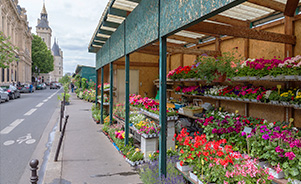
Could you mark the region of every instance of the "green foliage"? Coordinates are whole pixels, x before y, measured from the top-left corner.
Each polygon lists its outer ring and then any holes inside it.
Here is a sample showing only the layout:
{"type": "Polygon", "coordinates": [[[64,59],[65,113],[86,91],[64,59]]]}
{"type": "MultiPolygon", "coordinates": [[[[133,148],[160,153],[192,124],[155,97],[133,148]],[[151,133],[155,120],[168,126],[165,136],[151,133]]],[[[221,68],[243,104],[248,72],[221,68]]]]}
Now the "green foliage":
{"type": "Polygon", "coordinates": [[[70,102],[70,97],[72,96],[68,93],[61,93],[61,95],[58,95],[58,100],[63,101],[65,95],[65,102],[70,102]]]}
{"type": "Polygon", "coordinates": [[[81,78],[79,74],[77,74],[74,78],[74,85],[78,88],[80,88],[81,78]]]}
{"type": "Polygon", "coordinates": [[[86,78],[82,78],[81,80],[82,90],[84,91],[87,87],[86,82],[87,84],[87,79],[86,78]]]}
{"type": "Polygon", "coordinates": [[[19,59],[15,57],[15,53],[14,50],[18,50],[18,48],[13,46],[12,45],[9,41],[9,38],[6,38],[3,33],[3,32],[0,31],[0,68],[8,68],[10,63],[19,59]]]}
{"type": "Polygon", "coordinates": [[[66,73],[60,80],[59,78],[59,82],[63,84],[63,85],[67,84],[68,86],[71,82],[71,80],[70,75],[69,77],[66,73]]]}
{"type": "Polygon", "coordinates": [[[35,68],[36,66],[39,70],[40,68],[40,73],[48,73],[54,70],[54,60],[50,50],[48,50],[47,46],[43,40],[38,36],[33,34],[32,47],[32,72],[35,73],[37,72],[35,68]]]}

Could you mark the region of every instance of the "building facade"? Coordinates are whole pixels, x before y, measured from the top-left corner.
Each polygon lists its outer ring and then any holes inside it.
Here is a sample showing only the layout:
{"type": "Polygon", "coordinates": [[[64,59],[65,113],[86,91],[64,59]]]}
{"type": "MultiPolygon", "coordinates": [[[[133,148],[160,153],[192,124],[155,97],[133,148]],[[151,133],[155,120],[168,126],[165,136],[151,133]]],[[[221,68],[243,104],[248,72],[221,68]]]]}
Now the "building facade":
{"type": "Polygon", "coordinates": [[[12,45],[19,48],[18,50],[15,50],[15,56],[20,59],[11,63],[7,69],[1,68],[0,71],[0,83],[15,83],[19,82],[23,83],[27,83],[31,81],[31,75],[32,77],[31,68],[32,63],[31,54],[31,47],[33,38],[31,34],[31,29],[27,20],[26,10],[18,5],[18,0],[0,0],[0,30],[6,37],[10,37],[9,41],[13,44],[12,45]]]}
{"type": "Polygon", "coordinates": [[[43,7],[40,16],[40,20],[39,18],[37,22],[36,31],[37,35],[41,37],[42,39],[46,44],[49,50],[51,49],[51,51],[54,58],[54,69],[52,72],[46,73],[41,73],[38,77],[39,82],[47,82],[49,83],[53,81],[58,81],[63,75],[63,53],[55,39],[54,43],[51,48],[52,30],[49,25],[48,16],[48,14],[45,7],[45,3],[44,2],[43,7]]]}

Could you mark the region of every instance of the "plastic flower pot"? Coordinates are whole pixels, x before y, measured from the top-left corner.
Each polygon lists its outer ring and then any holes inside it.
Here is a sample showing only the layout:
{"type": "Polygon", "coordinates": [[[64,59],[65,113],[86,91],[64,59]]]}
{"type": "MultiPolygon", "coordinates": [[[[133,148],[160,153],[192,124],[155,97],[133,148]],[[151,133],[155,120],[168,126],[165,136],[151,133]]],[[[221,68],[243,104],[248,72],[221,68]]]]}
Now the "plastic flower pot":
{"type": "Polygon", "coordinates": [[[194,171],[189,171],[189,175],[192,180],[197,181],[198,181],[198,176],[197,175],[192,172],[194,171]]]}
{"type": "Polygon", "coordinates": [[[193,169],[192,166],[186,165],[183,164],[181,167],[180,162],[177,162],[176,165],[179,170],[183,172],[191,171],[193,169]]]}
{"type": "Polygon", "coordinates": [[[277,173],[275,169],[269,167],[269,174],[278,179],[280,179],[284,178],[284,171],[282,171],[278,173],[277,173]]]}
{"type": "Polygon", "coordinates": [[[284,78],[284,76],[283,75],[279,75],[274,78],[278,80],[283,80],[284,78]]]}
{"type": "Polygon", "coordinates": [[[253,77],[249,77],[249,80],[258,80],[259,77],[255,76],[251,76],[253,77]]]}
{"type": "Polygon", "coordinates": [[[296,78],[296,76],[294,75],[287,75],[289,76],[285,76],[283,77],[287,80],[295,80],[296,78]]]}
{"type": "Polygon", "coordinates": [[[265,76],[259,79],[262,80],[271,80],[272,78],[271,77],[267,75],[268,76],[265,76]]]}
{"type": "Polygon", "coordinates": [[[252,102],[258,102],[257,99],[251,99],[252,102]]]}
{"type": "Polygon", "coordinates": [[[297,77],[298,81],[301,81],[301,75],[300,75],[298,76],[297,77]]]}
{"type": "Polygon", "coordinates": [[[299,180],[288,178],[288,181],[293,184],[301,184],[301,181],[299,180]]]}
{"type": "Polygon", "coordinates": [[[248,80],[248,77],[244,76],[245,77],[240,77],[240,81],[244,81],[248,80]]]}

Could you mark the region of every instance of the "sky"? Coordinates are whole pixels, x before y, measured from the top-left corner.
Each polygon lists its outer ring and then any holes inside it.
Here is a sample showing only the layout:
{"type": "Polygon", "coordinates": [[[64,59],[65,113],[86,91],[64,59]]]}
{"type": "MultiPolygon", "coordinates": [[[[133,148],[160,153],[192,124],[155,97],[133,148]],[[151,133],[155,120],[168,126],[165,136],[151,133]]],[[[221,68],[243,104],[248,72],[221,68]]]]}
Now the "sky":
{"type": "MultiPolygon", "coordinates": [[[[88,53],[88,45],[97,26],[103,12],[109,0],[46,0],[45,5],[48,16],[49,25],[52,30],[52,38],[51,47],[54,42],[54,38],[58,39],[58,44],[63,52],[63,67],[64,73],[74,73],[78,64],[82,65],[95,66],[95,53],[88,53]]],[[[26,9],[27,18],[29,22],[29,26],[32,27],[32,33],[36,34],[37,19],[40,18],[40,14],[43,6],[43,0],[19,0],[19,4],[21,7],[26,9]]]]}

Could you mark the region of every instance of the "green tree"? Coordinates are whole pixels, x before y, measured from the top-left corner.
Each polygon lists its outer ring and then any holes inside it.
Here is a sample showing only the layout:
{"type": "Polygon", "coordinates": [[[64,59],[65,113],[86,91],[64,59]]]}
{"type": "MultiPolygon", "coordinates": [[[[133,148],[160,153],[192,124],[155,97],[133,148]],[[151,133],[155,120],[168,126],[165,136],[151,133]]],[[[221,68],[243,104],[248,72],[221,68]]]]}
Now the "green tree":
{"type": "Polygon", "coordinates": [[[19,59],[14,56],[16,56],[15,51],[19,50],[18,49],[17,47],[11,46],[13,45],[9,42],[9,38],[6,38],[3,33],[4,32],[0,32],[0,68],[8,68],[10,63],[19,59]]]}
{"type": "Polygon", "coordinates": [[[64,86],[64,84],[68,84],[68,86],[71,82],[71,77],[66,74],[60,79],[59,78],[59,82],[63,84],[64,86]]]}
{"type": "Polygon", "coordinates": [[[32,72],[34,73],[38,72],[36,70],[36,66],[40,71],[40,73],[48,73],[54,70],[54,60],[50,50],[48,50],[47,46],[42,39],[38,36],[33,34],[32,47],[32,72]]]}

